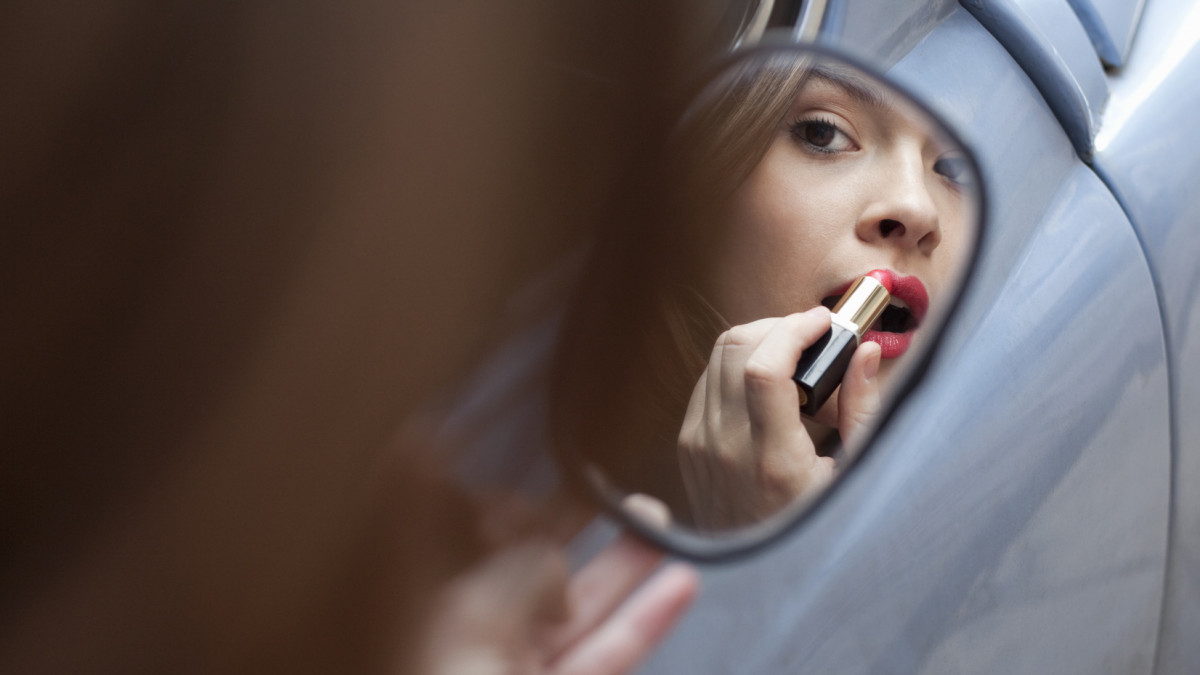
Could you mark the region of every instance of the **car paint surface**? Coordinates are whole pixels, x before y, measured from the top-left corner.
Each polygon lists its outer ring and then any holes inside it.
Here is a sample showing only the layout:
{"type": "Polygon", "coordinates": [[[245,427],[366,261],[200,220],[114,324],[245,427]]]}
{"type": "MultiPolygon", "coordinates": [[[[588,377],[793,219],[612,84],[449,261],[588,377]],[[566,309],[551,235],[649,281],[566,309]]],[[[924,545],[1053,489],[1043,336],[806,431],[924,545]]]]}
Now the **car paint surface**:
{"type": "Polygon", "coordinates": [[[1117,67],[1123,66],[1130,50],[1139,20],[1145,4],[1145,0],[1074,0],[1071,4],[1094,45],[1097,53],[1106,65],[1117,67]]]}
{"type": "Polygon", "coordinates": [[[1153,0],[1147,4],[1127,65],[1111,77],[1112,96],[1106,114],[1106,124],[1097,139],[1094,166],[1125,207],[1147,256],[1161,306],[1171,376],[1173,451],[1171,534],[1158,660],[1160,673],[1200,673],[1200,517],[1200,229],[1200,191],[1196,187],[1200,169],[1200,127],[1195,121],[1200,95],[1195,76],[1200,70],[1200,4],[1175,0],[1153,0]]]}

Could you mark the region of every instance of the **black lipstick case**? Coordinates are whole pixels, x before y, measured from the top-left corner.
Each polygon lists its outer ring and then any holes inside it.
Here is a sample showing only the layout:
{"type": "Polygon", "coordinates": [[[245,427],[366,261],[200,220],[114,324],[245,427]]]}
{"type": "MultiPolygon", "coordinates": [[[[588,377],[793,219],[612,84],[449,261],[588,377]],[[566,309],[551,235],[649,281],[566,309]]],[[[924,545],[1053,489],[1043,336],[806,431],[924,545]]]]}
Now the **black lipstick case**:
{"type": "Polygon", "coordinates": [[[802,353],[793,378],[800,390],[801,413],[812,416],[824,405],[842,380],[855,350],[859,346],[862,336],[888,305],[891,296],[881,282],[871,276],[862,276],[855,281],[834,307],[829,330],[802,353]]]}

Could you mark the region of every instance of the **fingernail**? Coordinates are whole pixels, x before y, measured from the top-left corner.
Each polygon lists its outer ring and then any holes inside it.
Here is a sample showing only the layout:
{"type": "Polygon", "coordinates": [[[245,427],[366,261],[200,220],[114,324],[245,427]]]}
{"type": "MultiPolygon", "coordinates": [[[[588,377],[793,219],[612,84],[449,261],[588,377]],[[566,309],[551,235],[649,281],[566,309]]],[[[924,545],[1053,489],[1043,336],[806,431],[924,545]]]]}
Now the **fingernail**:
{"type": "Polygon", "coordinates": [[[881,347],[877,344],[872,342],[868,342],[865,347],[871,351],[867,356],[867,360],[864,366],[864,373],[865,379],[869,382],[873,380],[877,374],[881,363],[881,347]]]}
{"type": "Polygon", "coordinates": [[[867,382],[874,380],[876,375],[880,372],[880,361],[883,355],[883,348],[875,342],[864,342],[858,348],[866,353],[862,356],[867,360],[863,365],[863,379],[867,382]]]}
{"type": "Polygon", "coordinates": [[[830,314],[830,310],[822,305],[819,305],[807,311],[806,310],[805,314],[816,317],[826,316],[830,314]]]}

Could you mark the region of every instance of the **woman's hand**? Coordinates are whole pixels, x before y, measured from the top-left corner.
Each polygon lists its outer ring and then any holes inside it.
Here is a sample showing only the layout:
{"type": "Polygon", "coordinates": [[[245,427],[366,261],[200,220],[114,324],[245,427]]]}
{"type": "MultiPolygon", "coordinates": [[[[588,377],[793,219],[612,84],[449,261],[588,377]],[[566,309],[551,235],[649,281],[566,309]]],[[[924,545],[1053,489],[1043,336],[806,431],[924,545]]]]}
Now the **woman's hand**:
{"type": "MultiPolygon", "coordinates": [[[[706,369],[693,390],[679,438],[679,452],[695,525],[703,529],[721,529],[759,521],[781,509],[806,492],[818,489],[831,481],[834,465],[832,458],[820,457],[801,419],[798,388],[792,379],[800,354],[830,328],[829,309],[818,307],[803,313],[761,320],[731,328],[718,338],[706,369]]],[[[873,343],[862,343],[852,358],[837,397],[837,427],[843,439],[850,439],[862,431],[879,411],[879,391],[875,378],[880,362],[880,347],[873,343]]]]}
{"type": "Polygon", "coordinates": [[[568,579],[561,547],[543,538],[507,546],[456,580],[441,595],[426,643],[424,672],[439,675],[467,673],[474,675],[615,675],[633,670],[665,636],[695,596],[699,580],[694,569],[680,562],[668,566],[649,578],[664,554],[625,534],[568,579]]]}

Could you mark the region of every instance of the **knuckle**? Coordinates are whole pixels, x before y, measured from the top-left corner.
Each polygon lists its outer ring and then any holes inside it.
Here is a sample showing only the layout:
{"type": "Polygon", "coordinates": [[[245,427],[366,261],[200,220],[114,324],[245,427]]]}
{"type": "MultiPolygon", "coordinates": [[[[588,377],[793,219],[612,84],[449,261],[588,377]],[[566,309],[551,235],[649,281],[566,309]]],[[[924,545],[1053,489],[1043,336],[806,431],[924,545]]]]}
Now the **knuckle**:
{"type": "Polygon", "coordinates": [[[752,344],[756,341],[758,332],[755,328],[749,325],[739,325],[731,328],[724,333],[722,337],[726,346],[743,346],[752,344]]]}
{"type": "Polygon", "coordinates": [[[784,318],[784,324],[790,333],[795,334],[808,333],[816,327],[820,325],[820,321],[816,318],[806,313],[795,313],[784,318]]]}
{"type": "Polygon", "coordinates": [[[802,492],[803,488],[809,477],[809,472],[798,467],[793,463],[774,461],[776,462],[765,462],[760,466],[758,479],[763,498],[771,502],[781,505],[795,498],[802,492]]]}
{"type": "Polygon", "coordinates": [[[752,358],[745,363],[744,378],[744,384],[748,389],[759,390],[771,388],[778,384],[782,378],[780,372],[769,364],[758,358],[752,358]]]}

